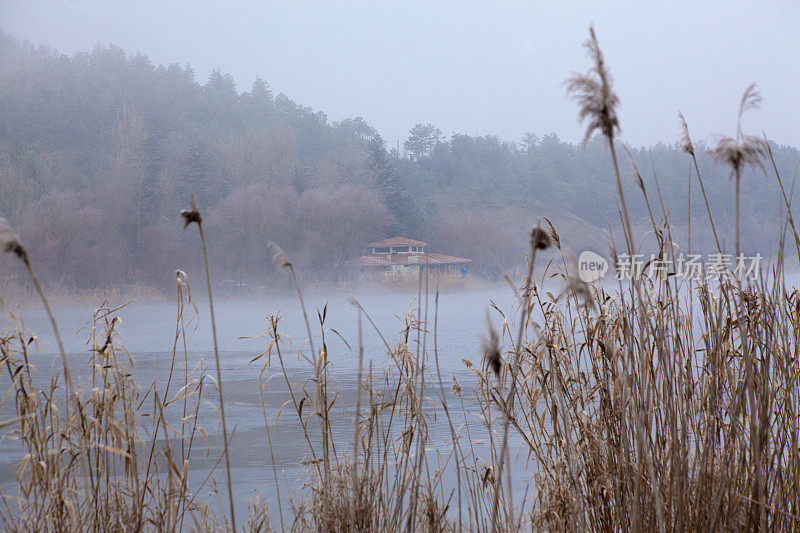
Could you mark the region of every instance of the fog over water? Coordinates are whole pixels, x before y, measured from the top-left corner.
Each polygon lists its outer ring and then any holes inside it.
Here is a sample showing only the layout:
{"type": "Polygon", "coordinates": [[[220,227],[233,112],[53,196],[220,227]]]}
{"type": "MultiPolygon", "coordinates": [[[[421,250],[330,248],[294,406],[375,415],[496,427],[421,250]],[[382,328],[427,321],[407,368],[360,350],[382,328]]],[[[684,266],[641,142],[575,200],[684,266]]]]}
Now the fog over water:
{"type": "MultiPolygon", "coordinates": [[[[236,506],[242,513],[259,494],[276,511],[277,497],[258,389],[264,358],[252,361],[268,347],[266,314],[280,314],[279,331],[283,337],[283,357],[289,378],[297,391],[314,375],[308,360],[307,332],[299,302],[295,296],[275,296],[258,299],[221,299],[215,304],[229,431],[233,432],[231,451],[236,506]]],[[[482,365],[481,341],[487,330],[487,314],[499,330],[503,319],[495,306],[508,318],[510,330],[515,332],[519,311],[509,286],[496,285],[488,289],[440,293],[437,308],[435,290],[422,295],[422,317],[427,312],[429,337],[423,340],[430,357],[434,356],[434,320],[439,361],[448,403],[458,406],[460,399],[452,393],[453,377],[468,391],[476,381],[462,359],[482,365]]],[[[352,424],[358,356],[358,313],[343,290],[305,297],[317,346],[322,341],[317,313],[327,308],[324,334],[330,362],[329,371],[339,398],[333,417],[333,436],[341,450],[352,448],[352,424]]],[[[117,342],[131,353],[142,394],[154,380],[161,391],[169,378],[177,314],[177,302],[133,302],[112,315],[120,316],[117,342]]],[[[309,452],[294,411],[287,408],[273,426],[281,407],[291,397],[273,354],[273,366],[263,377],[274,376],[264,390],[265,409],[273,432],[273,452],[285,510],[303,483],[309,452]]],[[[401,341],[406,313],[417,314],[417,294],[410,292],[373,292],[364,289],[354,295],[393,349],[401,341]]],[[[84,376],[90,327],[86,325],[95,310],[94,306],[56,306],[55,313],[77,376],[84,376]]],[[[220,428],[214,407],[219,402],[215,391],[211,390],[200,412],[201,425],[209,434],[209,453],[197,454],[190,464],[190,482],[200,485],[212,467],[218,483],[222,484],[220,428]]],[[[30,356],[41,380],[49,380],[50,370],[60,371],[48,317],[36,305],[15,311],[24,317],[25,326],[36,335],[40,352],[30,356]]],[[[213,366],[213,347],[207,302],[198,300],[198,316],[187,307],[186,320],[195,315],[186,332],[190,370],[203,361],[208,373],[213,366]]],[[[426,410],[431,415],[429,455],[435,462],[447,454],[450,432],[443,414],[433,358],[430,362],[426,410]]],[[[364,366],[378,377],[388,365],[386,346],[366,317],[363,321],[364,366]]],[[[488,459],[488,435],[479,422],[481,411],[469,392],[465,392],[465,408],[476,454],[488,459]]],[[[20,459],[20,451],[13,439],[0,444],[0,487],[13,487],[13,467],[20,459]]],[[[514,453],[522,442],[512,433],[513,482],[518,499],[522,499],[533,473],[524,458],[514,453]]],[[[562,283],[548,279],[540,289],[543,299],[560,293],[562,283]]],[[[174,383],[183,382],[182,341],[177,350],[174,383]]],[[[613,294],[619,285],[611,276],[602,282],[603,288],[613,294]]],[[[452,490],[457,482],[452,472],[445,472],[444,485],[452,490]]],[[[311,438],[316,447],[321,443],[317,425],[310,424],[311,438]]],[[[215,497],[207,483],[198,494],[210,502],[215,497]]],[[[149,442],[148,421],[142,420],[144,447],[149,442]]],[[[409,342],[412,353],[416,350],[416,334],[413,330],[409,342]]],[[[533,320],[540,320],[541,312],[537,305],[533,320]]],[[[1,416],[13,416],[6,405],[1,416]]],[[[798,281],[793,273],[788,284],[798,281]]],[[[174,395],[180,385],[171,388],[174,395]]]]}
{"type": "Polygon", "coordinates": [[[48,0],[0,2],[0,382],[0,522],[5,527],[88,529],[214,529],[247,516],[323,530],[354,530],[364,516],[389,528],[455,530],[455,519],[477,529],[540,529],[651,530],[800,529],[798,473],[800,252],[794,185],[800,175],[800,2],[494,2],[265,2],[48,0]],[[689,274],[738,273],[745,263],[759,267],[763,280],[687,281],[689,274]],[[51,323],[55,320],[66,350],[60,350],[51,323]]]}
{"type": "MultiPolygon", "coordinates": [[[[266,315],[272,313],[280,314],[280,332],[288,337],[297,348],[308,337],[297,297],[281,296],[252,300],[223,300],[215,302],[218,336],[221,350],[231,355],[225,360],[231,370],[246,368],[248,357],[263,351],[269,342],[264,338],[242,338],[263,334],[267,329],[266,315]]],[[[439,297],[439,342],[455,353],[476,354],[479,343],[479,333],[485,329],[486,313],[492,299],[505,311],[509,310],[513,296],[510,288],[499,286],[492,290],[441,293],[439,297]]],[[[126,348],[133,354],[153,353],[168,351],[172,348],[176,323],[177,303],[151,303],[135,301],[118,312],[122,322],[117,329],[126,348]]],[[[326,295],[305,296],[313,333],[317,336],[320,330],[317,314],[327,304],[326,330],[334,330],[352,345],[349,349],[335,333],[328,333],[329,348],[335,372],[341,363],[347,368],[352,366],[357,335],[357,310],[349,303],[347,294],[333,289],[326,295]]],[[[407,293],[354,294],[388,340],[402,329],[405,312],[416,312],[417,294],[407,293]]],[[[79,353],[85,350],[89,329],[81,326],[90,320],[95,306],[59,306],[55,311],[68,353],[79,353]]],[[[54,354],[56,350],[49,324],[42,310],[33,305],[22,312],[26,327],[37,333],[42,353],[54,354]]],[[[207,304],[198,300],[200,325],[187,336],[188,349],[193,353],[210,355],[212,340],[207,304]]],[[[364,329],[365,354],[382,357],[385,347],[373,327],[364,329]]],[[[433,323],[434,295],[429,293],[429,321],[433,323]]],[[[448,357],[443,357],[442,362],[446,364],[448,357]]]]}
{"type": "MultiPolygon", "coordinates": [[[[284,337],[284,362],[296,388],[313,373],[308,362],[298,356],[298,349],[308,336],[297,297],[274,297],[261,300],[221,300],[215,304],[229,431],[235,428],[231,444],[237,505],[244,512],[257,486],[271,503],[275,504],[274,481],[258,391],[258,382],[263,360],[250,362],[269,345],[268,337],[242,338],[262,334],[267,328],[266,313],[280,312],[280,332],[284,337]]],[[[497,287],[488,291],[445,293],[439,295],[437,342],[444,387],[450,396],[453,375],[467,387],[473,381],[461,358],[481,364],[480,335],[486,332],[487,309],[492,301],[506,314],[514,309],[511,288],[497,287]]],[[[129,351],[136,364],[135,372],[143,394],[155,378],[162,391],[170,373],[178,303],[133,303],[116,313],[122,319],[117,328],[120,343],[129,351]]],[[[326,342],[329,351],[330,373],[343,399],[338,404],[353,410],[358,354],[358,314],[344,293],[333,293],[306,297],[316,341],[320,342],[317,314],[327,303],[326,342]]],[[[287,408],[274,429],[273,444],[280,481],[291,490],[298,489],[304,468],[299,463],[309,455],[295,412],[287,408]]],[[[357,294],[360,302],[392,347],[398,345],[406,311],[416,312],[417,295],[410,293],[357,294]]],[[[68,306],[55,308],[59,327],[78,376],[88,357],[86,341],[92,330],[84,325],[95,311],[93,306],[68,306]]],[[[55,352],[55,344],[46,314],[35,306],[23,311],[25,326],[37,335],[41,352],[30,357],[41,378],[48,380],[51,368],[57,373],[60,363],[55,352]]],[[[199,323],[196,330],[191,325],[187,335],[190,369],[203,358],[205,366],[213,368],[213,348],[207,303],[198,301],[199,323]]],[[[192,481],[200,483],[221,454],[218,420],[207,403],[201,416],[201,424],[212,438],[210,455],[192,462],[192,481]]],[[[364,365],[379,375],[386,366],[386,347],[367,320],[363,319],[364,365]]],[[[264,391],[270,424],[289,395],[282,376],[275,376],[264,391]]],[[[9,486],[20,451],[16,443],[8,440],[0,449],[0,483],[9,486]]],[[[334,418],[334,434],[341,447],[352,447],[352,421],[339,410],[334,418]]],[[[446,446],[450,433],[443,416],[438,417],[431,428],[435,446],[446,446]]],[[[435,294],[428,294],[430,334],[426,345],[432,358],[435,294]]],[[[175,379],[183,383],[183,351],[179,346],[175,379]]],[[[438,384],[432,384],[425,393],[440,407],[438,384]]],[[[205,399],[217,405],[216,391],[210,392],[205,399]]],[[[495,310],[491,315],[497,327],[502,320],[495,310]]],[[[224,481],[224,471],[215,472],[219,483],[224,481]]],[[[279,370],[278,361],[265,378],[279,370]]],[[[416,333],[412,333],[412,353],[416,344],[416,333]]],[[[303,353],[308,355],[308,345],[303,345],[303,353]]],[[[524,476],[516,481],[524,487],[524,476]]],[[[180,388],[173,385],[172,395],[180,388]]]]}

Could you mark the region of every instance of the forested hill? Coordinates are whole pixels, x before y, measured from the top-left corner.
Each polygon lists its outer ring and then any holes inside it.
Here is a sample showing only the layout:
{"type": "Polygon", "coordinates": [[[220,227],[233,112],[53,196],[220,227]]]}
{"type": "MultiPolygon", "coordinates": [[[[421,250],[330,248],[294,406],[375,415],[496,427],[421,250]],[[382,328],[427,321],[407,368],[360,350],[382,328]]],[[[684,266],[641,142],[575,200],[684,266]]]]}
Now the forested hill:
{"type": "MultiPolygon", "coordinates": [[[[607,229],[618,225],[612,166],[604,143],[595,140],[582,147],[560,141],[556,135],[527,135],[517,143],[492,136],[444,135],[422,117],[400,149],[388,149],[376,130],[359,117],[338,122],[281,94],[275,95],[261,78],[241,92],[231,77],[217,70],[200,82],[190,66],[153,65],[147,57],[111,46],[67,57],[47,47],[27,45],[0,33],[0,213],[11,220],[47,280],[78,288],[125,283],[166,284],[176,268],[197,261],[196,235],[183,233],[178,214],[193,193],[206,220],[215,271],[220,278],[269,280],[274,273],[266,243],[278,241],[306,275],[334,280],[343,263],[364,252],[364,243],[398,234],[430,242],[433,251],[473,258],[473,272],[491,279],[523,262],[527,228],[543,215],[554,221],[567,248],[607,250],[607,229]]],[[[628,147],[644,178],[644,185],[657,218],[665,210],[675,226],[686,229],[689,158],[671,143],[647,148],[628,147]]],[[[781,205],[774,175],[748,171],[743,186],[743,239],[746,249],[768,253],[776,248],[781,205]]],[[[733,191],[727,172],[702,154],[699,165],[714,216],[726,242],[732,243],[733,191]]],[[[693,247],[711,243],[706,211],[695,176],[691,194],[693,247]]],[[[620,150],[628,194],[639,228],[644,235],[648,213],[625,150],[620,150]]],[[[787,185],[796,177],[800,158],[797,148],[773,146],[779,169],[787,185]]],[[[682,247],[686,235],[673,235],[682,247]]]]}

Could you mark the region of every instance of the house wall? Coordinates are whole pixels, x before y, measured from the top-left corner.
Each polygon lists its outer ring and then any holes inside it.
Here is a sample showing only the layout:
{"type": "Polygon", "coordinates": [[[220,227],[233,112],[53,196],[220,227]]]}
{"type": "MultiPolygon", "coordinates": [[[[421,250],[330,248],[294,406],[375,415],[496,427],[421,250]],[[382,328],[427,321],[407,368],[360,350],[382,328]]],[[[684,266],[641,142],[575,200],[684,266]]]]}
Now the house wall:
{"type": "Polygon", "coordinates": [[[394,247],[371,247],[370,249],[372,254],[390,254],[394,253],[413,254],[422,254],[426,252],[424,252],[425,246],[398,246],[394,247]]]}

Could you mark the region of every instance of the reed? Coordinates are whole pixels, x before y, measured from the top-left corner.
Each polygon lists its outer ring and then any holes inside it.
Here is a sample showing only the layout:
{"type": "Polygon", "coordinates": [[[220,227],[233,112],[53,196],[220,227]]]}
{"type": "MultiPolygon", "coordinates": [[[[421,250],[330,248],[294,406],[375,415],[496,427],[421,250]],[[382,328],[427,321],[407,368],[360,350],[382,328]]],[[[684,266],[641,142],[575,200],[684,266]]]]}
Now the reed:
{"type": "Polygon", "coordinates": [[[713,217],[710,208],[704,185],[697,161],[694,145],[690,136],[688,126],[682,113],[680,111],[678,114],[682,130],[681,145],[681,149],[691,157],[692,161],[698,180],[708,216],[709,223],[714,237],[717,249],[721,254],[722,248],[716,230],[713,217]]]}
{"type": "MultiPolygon", "coordinates": [[[[86,427],[86,419],[72,377],[70,367],[55,317],[42,287],[32,265],[28,252],[10,226],[5,218],[0,217],[0,246],[4,252],[14,255],[23,263],[29,275],[50,322],[56,341],[62,364],[63,374],[68,396],[79,418],[82,427],[86,427]]],[[[96,497],[97,493],[92,494],[89,488],[93,485],[89,468],[84,461],[91,462],[87,450],[86,438],[82,434],[78,440],[80,453],[78,460],[83,470],[84,482],[83,488],[87,500],[96,497]]],[[[68,419],[70,405],[68,403],[66,413],[68,419]]]]}
{"type": "Polygon", "coordinates": [[[221,424],[226,473],[226,479],[229,501],[231,526],[234,531],[236,530],[235,512],[230,462],[229,441],[224,402],[223,384],[219,351],[217,337],[212,288],[206,240],[203,228],[203,219],[199,211],[193,195],[192,194],[190,209],[180,212],[184,222],[184,229],[193,223],[197,225],[201,241],[207,285],[211,322],[217,381],[217,386],[219,393],[221,424]]]}
{"type": "Polygon", "coordinates": [[[604,136],[608,144],[615,173],[617,189],[622,213],[622,222],[628,253],[633,255],[635,250],[629,213],[616,154],[615,139],[619,131],[619,121],[616,108],[619,104],[619,99],[613,89],[612,79],[593,27],[589,27],[589,40],[583,44],[592,63],[590,70],[585,74],[575,74],[566,81],[567,93],[579,104],[579,120],[587,123],[584,138],[585,144],[596,131],[604,136]]]}
{"type": "Polygon", "coordinates": [[[740,102],[737,117],[737,127],[735,137],[720,136],[710,153],[715,161],[726,164],[730,167],[735,189],[735,252],[737,257],[741,255],[740,232],[740,192],[742,173],[747,166],[752,166],[764,169],[762,159],[767,153],[765,143],[760,137],[743,134],[741,125],[743,116],[746,111],[758,108],[762,100],[754,82],[745,91],[740,102]]]}
{"type": "Polygon", "coordinates": [[[178,529],[188,514],[203,529],[218,527],[218,523],[195,504],[195,494],[188,482],[188,464],[195,450],[194,434],[203,430],[197,423],[202,397],[203,369],[188,375],[186,383],[173,397],[165,398],[159,394],[156,381],[143,391],[134,378],[135,364],[117,338],[116,327],[120,310],[103,304],[94,314],[90,323],[85,382],[94,385],[87,390],[75,388],[75,395],[60,399],[56,390],[67,381],[62,373],[38,380],[29,347],[32,336],[20,322],[14,322],[0,334],[0,350],[2,365],[8,372],[11,390],[15,391],[13,406],[17,416],[0,424],[18,439],[22,457],[16,477],[20,493],[2,497],[6,504],[0,513],[5,529],[13,531],[47,530],[62,531],[93,530],[178,529]],[[166,432],[176,432],[175,420],[184,421],[181,442],[188,441],[180,456],[166,432]],[[68,408],[77,404],[82,408],[68,415],[68,408]],[[143,436],[148,430],[148,420],[151,425],[149,439],[143,436]],[[90,477],[83,474],[84,467],[90,468],[90,477]],[[92,500],[85,497],[86,489],[93,495],[92,500]]]}
{"type": "MultiPolygon", "coordinates": [[[[537,290],[531,270],[519,295],[521,333],[511,334],[506,322],[490,340],[486,365],[467,364],[470,385],[462,386],[463,376],[446,392],[439,362],[438,297],[434,297],[432,367],[428,368],[422,342],[427,327],[423,305],[414,308],[394,342],[383,334],[386,362],[377,374],[360,362],[353,416],[336,416],[337,384],[320,367],[320,357],[308,357],[313,382],[321,379],[329,396],[319,396],[319,388],[296,384],[297,376],[284,365],[278,317],[268,319],[270,346],[260,361],[283,376],[309,449],[307,477],[289,509],[278,507],[281,529],[346,531],[409,530],[628,529],[692,530],[696,529],[765,530],[799,528],[800,421],[796,327],[800,322],[798,293],[777,282],[700,284],[697,306],[689,306],[690,296],[666,276],[645,276],[641,298],[633,287],[614,293],[600,286],[580,287],[574,277],[567,285],[566,298],[537,290]],[[327,472],[317,451],[322,437],[310,431],[310,418],[328,412],[327,431],[337,424],[352,424],[352,449],[332,439],[327,472]],[[423,373],[434,372],[450,442],[431,433],[433,409],[423,409],[423,373]],[[524,492],[510,483],[511,468],[532,474],[524,492]],[[455,474],[456,486],[448,486],[445,473],[455,474]],[[488,361],[499,356],[500,366],[488,361]]],[[[92,529],[108,523],[120,528],[176,529],[187,519],[199,529],[230,527],[228,514],[198,496],[212,476],[190,486],[187,463],[199,448],[196,439],[205,369],[186,375],[177,393],[154,383],[140,390],[115,334],[115,313],[105,308],[96,314],[90,361],[94,390],[81,404],[95,421],[88,436],[94,486],[101,496],[91,507],[82,496],[78,442],[83,430],[76,416],[65,422],[55,407],[58,376],[40,393],[34,383],[26,332],[18,327],[2,334],[0,345],[17,415],[1,425],[20,433],[25,454],[18,476],[21,492],[0,508],[5,527],[14,530],[45,528],[92,529]],[[141,434],[150,425],[150,435],[142,447],[141,434]],[[58,449],[75,450],[56,461],[58,449]]],[[[254,501],[246,523],[253,530],[268,530],[270,514],[262,499],[254,501]]],[[[195,304],[179,301],[176,339],[186,333],[181,311],[195,304]]],[[[533,233],[531,265],[534,261],[540,234],[533,233]]],[[[273,439],[263,403],[268,447],[273,439]]],[[[359,316],[369,317],[367,310],[354,300],[359,316]]],[[[358,358],[365,358],[363,341],[358,343],[358,358]]],[[[268,454],[276,480],[275,455],[268,454]]],[[[181,276],[181,294],[189,279],[181,276]]],[[[270,382],[262,380],[259,397],[270,382]]]]}
{"type": "MultiPolygon", "coordinates": [[[[282,331],[280,313],[266,316],[267,349],[251,361],[261,369],[252,404],[261,409],[278,506],[272,512],[260,496],[249,504],[248,531],[270,531],[275,510],[282,530],[314,531],[723,530],[800,530],[800,291],[785,283],[783,239],[790,228],[800,257],[791,201],[768,146],[738,133],[735,139],[717,145],[738,184],[743,166],[769,157],[787,211],[775,271],[736,281],[724,270],[722,280],[681,281],[671,272],[648,271],[636,280],[591,285],[577,277],[553,224],[530,231],[526,277],[511,284],[516,296],[514,316],[492,304],[484,354],[467,354],[458,376],[442,376],[438,286],[434,290],[432,314],[428,276],[418,279],[417,298],[394,337],[381,331],[363,304],[350,297],[358,323],[358,339],[340,350],[357,362],[353,402],[330,370],[328,306],[317,310],[318,324],[312,325],[297,272],[288,256],[274,244],[273,262],[289,271],[302,312],[307,338],[296,345],[282,331]],[[272,437],[281,418],[302,430],[305,470],[283,506],[272,437]],[[563,278],[565,289],[556,295],[537,284],[536,258],[549,249],[540,279],[563,278]],[[287,397],[281,407],[268,405],[265,396],[275,375],[285,383],[287,397]],[[363,337],[366,323],[380,336],[381,349],[370,352],[363,337]],[[292,371],[284,361],[294,351],[306,368],[292,371]],[[433,378],[435,392],[432,399],[426,384],[433,378]],[[268,408],[279,409],[271,425],[268,408]],[[436,429],[440,412],[447,420],[436,429]]],[[[177,271],[178,307],[167,382],[137,381],[134,360],[119,341],[118,317],[125,309],[102,304],[91,319],[87,357],[69,363],[59,341],[63,372],[37,377],[34,335],[18,319],[0,334],[0,375],[8,381],[0,430],[20,444],[15,491],[0,491],[0,518],[7,530],[236,530],[220,359],[202,218],[195,204],[183,214],[186,226],[196,222],[200,233],[210,305],[223,450],[198,480],[189,477],[190,461],[210,449],[201,421],[207,372],[202,360],[191,363],[186,339],[198,314],[185,272],[177,271]],[[219,464],[225,464],[228,502],[221,501],[213,477],[219,464]],[[83,389],[71,383],[79,361],[87,367],[83,389]],[[57,393],[62,384],[69,392],[64,399],[57,393]],[[184,364],[182,384],[175,373],[184,364]]],[[[618,101],[594,31],[590,30],[591,71],[568,82],[590,136],[598,131],[605,139],[613,162],[626,247],[633,253],[635,241],[615,151],[618,101]]],[[[650,200],[653,189],[635,163],[632,171],[647,206],[658,258],[675,258],[669,212],[653,174],[658,199],[650,200]]],[[[21,243],[6,224],[0,224],[0,244],[27,265],[58,338],[58,327],[21,243]]],[[[718,250],[722,251],[684,119],[684,151],[691,155],[718,250]]],[[[759,100],[750,88],[740,104],[739,117],[759,100]]]]}

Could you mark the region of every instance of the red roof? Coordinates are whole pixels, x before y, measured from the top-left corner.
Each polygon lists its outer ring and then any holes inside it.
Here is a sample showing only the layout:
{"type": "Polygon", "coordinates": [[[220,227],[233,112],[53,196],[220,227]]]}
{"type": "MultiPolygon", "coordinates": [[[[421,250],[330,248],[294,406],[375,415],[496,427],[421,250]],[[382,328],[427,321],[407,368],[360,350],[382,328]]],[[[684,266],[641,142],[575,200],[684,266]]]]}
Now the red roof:
{"type": "Polygon", "coordinates": [[[403,237],[394,237],[387,239],[371,243],[370,243],[369,247],[381,247],[404,246],[426,246],[427,243],[403,237]]]}

